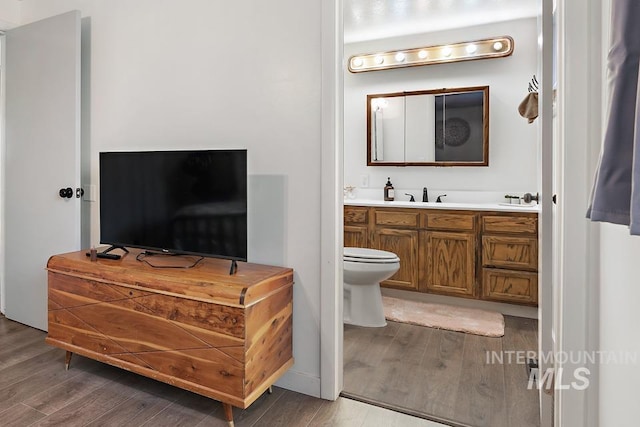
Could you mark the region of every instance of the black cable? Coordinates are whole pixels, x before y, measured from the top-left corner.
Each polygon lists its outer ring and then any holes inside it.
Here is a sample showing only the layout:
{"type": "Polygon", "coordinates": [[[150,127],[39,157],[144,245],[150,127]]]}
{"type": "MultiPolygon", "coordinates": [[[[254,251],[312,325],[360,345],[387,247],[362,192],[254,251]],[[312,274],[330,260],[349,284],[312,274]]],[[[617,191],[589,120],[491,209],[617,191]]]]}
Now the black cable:
{"type": "Polygon", "coordinates": [[[136,257],[136,261],[143,262],[150,266],[154,268],[166,268],[185,269],[189,269],[194,267],[198,265],[205,257],[201,257],[193,262],[193,264],[185,266],[174,266],[170,265],[168,266],[160,265],[156,265],[152,263],[145,259],[148,256],[182,256],[184,255],[174,254],[169,253],[167,254],[162,253],[158,253],[140,252],[136,257]]]}

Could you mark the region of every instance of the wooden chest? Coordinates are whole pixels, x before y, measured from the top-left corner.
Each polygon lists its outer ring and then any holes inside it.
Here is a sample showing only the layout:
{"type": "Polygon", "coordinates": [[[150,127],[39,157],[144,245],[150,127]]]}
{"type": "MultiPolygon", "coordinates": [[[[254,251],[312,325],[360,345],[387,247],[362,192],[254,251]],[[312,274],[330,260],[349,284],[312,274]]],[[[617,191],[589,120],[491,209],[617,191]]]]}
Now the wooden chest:
{"type": "MultiPolygon", "coordinates": [[[[293,364],[292,349],[292,296],[293,274],[292,269],[239,262],[237,274],[229,275],[230,261],[206,258],[192,268],[156,268],[135,259],[139,251],[132,250],[120,260],[101,259],[92,263],[83,251],[53,256],[48,263],[48,330],[47,343],[74,353],[116,366],[183,388],[240,408],[246,408],[276,381],[293,364]]],[[[153,262],[166,264],[178,260],[156,260],[153,256],[153,262]]]]}

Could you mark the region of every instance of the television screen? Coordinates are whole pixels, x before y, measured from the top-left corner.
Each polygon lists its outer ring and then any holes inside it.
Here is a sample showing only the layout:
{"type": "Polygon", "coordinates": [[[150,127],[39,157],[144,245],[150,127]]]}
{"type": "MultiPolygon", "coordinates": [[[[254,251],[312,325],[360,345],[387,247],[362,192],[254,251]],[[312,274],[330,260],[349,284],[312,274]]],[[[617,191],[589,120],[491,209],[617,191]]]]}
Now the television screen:
{"type": "Polygon", "coordinates": [[[192,151],[104,152],[100,152],[100,243],[126,247],[134,247],[171,253],[199,255],[246,261],[247,255],[247,150],[200,150],[192,151]]]}

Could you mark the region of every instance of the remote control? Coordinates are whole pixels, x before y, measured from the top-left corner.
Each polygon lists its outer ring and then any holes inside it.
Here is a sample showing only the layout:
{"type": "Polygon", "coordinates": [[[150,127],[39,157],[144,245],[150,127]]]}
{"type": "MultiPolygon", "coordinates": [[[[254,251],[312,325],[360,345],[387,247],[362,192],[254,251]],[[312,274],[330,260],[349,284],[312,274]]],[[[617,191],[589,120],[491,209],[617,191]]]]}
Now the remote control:
{"type": "MultiPolygon", "coordinates": [[[[105,253],[101,253],[99,252],[95,255],[97,255],[97,258],[101,258],[108,259],[117,260],[121,258],[121,256],[117,254],[105,253]]],[[[86,256],[89,257],[90,255],[89,251],[88,253],[87,251],[86,256]]]]}

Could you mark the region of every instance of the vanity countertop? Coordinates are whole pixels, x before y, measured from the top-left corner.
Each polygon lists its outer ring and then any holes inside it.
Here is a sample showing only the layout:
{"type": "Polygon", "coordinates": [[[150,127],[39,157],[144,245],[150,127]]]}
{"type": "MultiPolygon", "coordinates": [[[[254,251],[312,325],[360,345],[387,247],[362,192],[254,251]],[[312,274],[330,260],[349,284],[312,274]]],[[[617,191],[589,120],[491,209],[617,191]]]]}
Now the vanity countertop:
{"type": "Polygon", "coordinates": [[[387,201],[368,199],[344,199],[344,205],[349,206],[362,206],[410,208],[445,209],[454,210],[470,210],[491,211],[514,212],[532,212],[536,213],[540,212],[540,206],[537,204],[522,204],[518,205],[505,203],[460,203],[444,202],[440,203],[432,202],[387,201]]]}

